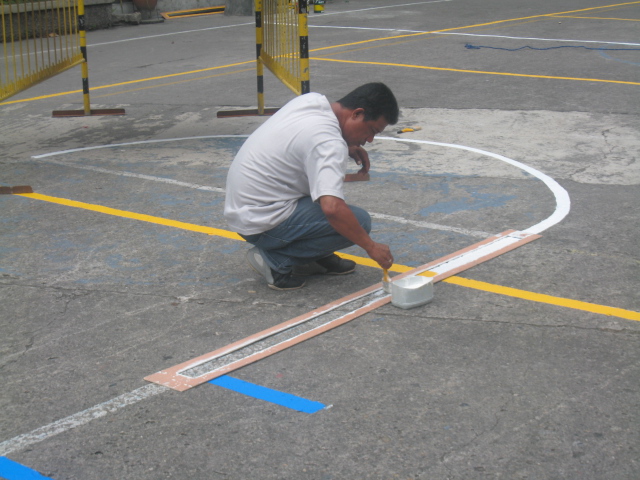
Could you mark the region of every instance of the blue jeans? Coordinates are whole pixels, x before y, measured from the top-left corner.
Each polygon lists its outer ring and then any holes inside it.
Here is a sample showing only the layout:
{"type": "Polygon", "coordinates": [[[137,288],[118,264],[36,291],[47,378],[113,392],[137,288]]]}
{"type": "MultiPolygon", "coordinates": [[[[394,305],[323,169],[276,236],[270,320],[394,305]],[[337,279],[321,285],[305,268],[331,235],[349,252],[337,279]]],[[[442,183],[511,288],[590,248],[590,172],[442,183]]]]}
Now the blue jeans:
{"type": "MultiPolygon", "coordinates": [[[[241,235],[246,241],[256,246],[266,261],[272,269],[280,273],[287,273],[291,271],[294,265],[304,265],[325,257],[338,250],[350,247],[353,243],[341,235],[330,225],[319,204],[312,201],[310,197],[299,198],[296,208],[289,218],[277,226],[261,234],[247,235],[241,235]]],[[[371,217],[366,211],[358,207],[348,205],[361,225],[369,234],[371,230],[371,217]]]]}

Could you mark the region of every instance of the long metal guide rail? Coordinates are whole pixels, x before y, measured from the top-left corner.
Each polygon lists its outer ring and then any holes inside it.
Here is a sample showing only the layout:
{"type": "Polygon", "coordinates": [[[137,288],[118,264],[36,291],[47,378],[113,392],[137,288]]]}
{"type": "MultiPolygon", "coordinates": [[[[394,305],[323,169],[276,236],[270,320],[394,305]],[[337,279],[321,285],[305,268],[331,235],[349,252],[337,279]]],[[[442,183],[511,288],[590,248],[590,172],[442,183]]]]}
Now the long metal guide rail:
{"type": "MultiPolygon", "coordinates": [[[[392,296],[385,293],[380,282],[369,287],[258,333],[209,353],[146,377],[144,379],[179,391],[183,391],[232,371],[334,328],[390,302],[392,296]]],[[[516,248],[540,237],[539,235],[510,230],[484,240],[471,246],[397,276],[393,280],[415,275],[426,274],[434,277],[434,283],[516,248]]]]}

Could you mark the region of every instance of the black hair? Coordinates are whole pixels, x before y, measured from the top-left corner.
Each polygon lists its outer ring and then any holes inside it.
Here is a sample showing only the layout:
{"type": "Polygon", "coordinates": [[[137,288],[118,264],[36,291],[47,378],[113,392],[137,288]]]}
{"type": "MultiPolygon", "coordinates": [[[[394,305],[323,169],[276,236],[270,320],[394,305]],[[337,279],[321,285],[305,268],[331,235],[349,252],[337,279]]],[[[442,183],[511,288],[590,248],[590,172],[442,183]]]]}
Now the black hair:
{"type": "Polygon", "coordinates": [[[384,84],[380,82],[375,82],[362,85],[346,95],[338,101],[343,107],[353,110],[360,108],[364,108],[365,121],[376,120],[382,115],[389,124],[393,125],[397,123],[399,114],[399,108],[395,97],[389,88],[384,84]]]}

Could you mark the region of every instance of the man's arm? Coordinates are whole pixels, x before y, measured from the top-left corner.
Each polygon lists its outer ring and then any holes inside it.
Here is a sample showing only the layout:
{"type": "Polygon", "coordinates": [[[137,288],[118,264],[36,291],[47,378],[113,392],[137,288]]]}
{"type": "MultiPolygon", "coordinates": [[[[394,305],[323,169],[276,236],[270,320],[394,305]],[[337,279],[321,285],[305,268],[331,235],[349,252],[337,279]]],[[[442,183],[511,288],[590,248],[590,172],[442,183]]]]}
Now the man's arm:
{"type": "Polygon", "coordinates": [[[365,250],[370,257],[379,264],[382,268],[387,269],[391,267],[393,263],[393,257],[388,246],[377,242],[373,241],[364,228],[361,227],[357,219],[344,200],[340,198],[328,195],[319,198],[320,205],[331,226],[340,234],[365,250]]]}

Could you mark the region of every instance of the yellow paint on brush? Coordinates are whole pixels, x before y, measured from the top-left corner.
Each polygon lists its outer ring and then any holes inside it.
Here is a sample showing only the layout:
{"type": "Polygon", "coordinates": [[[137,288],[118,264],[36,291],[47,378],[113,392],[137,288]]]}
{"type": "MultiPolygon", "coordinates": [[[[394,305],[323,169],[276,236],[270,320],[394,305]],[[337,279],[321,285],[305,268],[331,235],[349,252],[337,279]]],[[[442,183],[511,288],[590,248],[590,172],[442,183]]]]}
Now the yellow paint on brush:
{"type": "MultiPolygon", "coordinates": [[[[381,268],[378,263],[371,259],[352,255],[341,252],[336,252],[337,255],[343,258],[356,262],[357,264],[374,268],[381,268]]],[[[405,266],[403,265],[394,264],[387,270],[390,271],[399,273],[403,273],[413,269],[414,267],[405,266]]]]}
{"type": "MultiPolygon", "coordinates": [[[[579,310],[631,320],[640,321],[640,312],[631,311],[619,308],[606,306],[526,291],[463,278],[455,275],[442,281],[455,285],[546,304],[579,310]]],[[[102,206],[34,193],[15,195],[66,206],[88,210],[115,216],[208,234],[234,240],[244,240],[236,233],[226,230],[203,226],[142,214],[120,210],[102,206]]],[[[381,268],[373,259],[337,252],[340,257],[355,261],[357,264],[374,268],[381,268]]],[[[414,268],[408,266],[393,264],[388,271],[403,273],[414,268]]],[[[419,274],[426,277],[436,276],[434,272],[427,271],[419,274]]]]}

